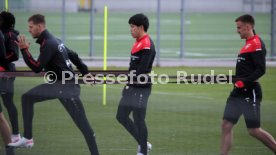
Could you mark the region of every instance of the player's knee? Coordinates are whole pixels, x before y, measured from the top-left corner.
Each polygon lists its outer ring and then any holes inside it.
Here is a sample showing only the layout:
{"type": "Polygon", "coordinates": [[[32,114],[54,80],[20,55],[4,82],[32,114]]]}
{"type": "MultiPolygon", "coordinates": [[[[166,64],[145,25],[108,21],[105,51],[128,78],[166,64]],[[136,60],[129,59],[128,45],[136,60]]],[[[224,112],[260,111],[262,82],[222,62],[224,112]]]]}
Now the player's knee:
{"type": "Polygon", "coordinates": [[[230,122],[226,120],[223,120],[221,124],[221,129],[224,131],[231,131],[233,127],[233,124],[230,122]]]}
{"type": "Polygon", "coordinates": [[[1,126],[4,121],[5,123],[5,118],[2,112],[0,112],[0,124],[1,126]]]}
{"type": "Polygon", "coordinates": [[[8,109],[11,105],[11,102],[3,101],[3,105],[8,109]]]}
{"type": "Polygon", "coordinates": [[[12,100],[5,100],[3,103],[4,105],[8,110],[16,108],[12,100]]]}
{"type": "Polygon", "coordinates": [[[134,123],[138,128],[138,130],[143,131],[147,130],[147,127],[145,121],[138,121],[140,122],[134,121],[134,123]]]}
{"type": "Polygon", "coordinates": [[[121,123],[123,119],[122,118],[118,113],[117,113],[116,117],[117,121],[121,123]]]}
{"type": "Polygon", "coordinates": [[[27,103],[30,99],[30,95],[26,94],[23,94],[21,100],[22,98],[22,105],[27,103]]]}
{"type": "Polygon", "coordinates": [[[249,135],[253,137],[257,137],[256,136],[259,132],[259,128],[249,128],[248,131],[249,135]]]}
{"type": "Polygon", "coordinates": [[[121,116],[118,112],[116,116],[117,121],[121,123],[122,124],[126,122],[126,118],[122,115],[121,116]]]}

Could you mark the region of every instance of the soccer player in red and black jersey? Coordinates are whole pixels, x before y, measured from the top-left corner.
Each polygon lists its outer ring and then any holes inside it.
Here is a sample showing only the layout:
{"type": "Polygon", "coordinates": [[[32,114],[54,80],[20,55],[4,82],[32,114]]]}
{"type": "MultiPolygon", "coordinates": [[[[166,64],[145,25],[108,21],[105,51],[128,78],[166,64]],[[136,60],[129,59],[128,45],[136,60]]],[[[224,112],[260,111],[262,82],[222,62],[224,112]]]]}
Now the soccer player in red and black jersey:
{"type": "Polygon", "coordinates": [[[15,143],[10,143],[9,146],[18,147],[32,147],[34,144],[32,130],[32,123],[34,112],[34,103],[55,99],[58,99],[72,118],[74,122],[81,131],[89,148],[91,155],[99,155],[94,133],[87,119],[83,105],[80,99],[80,85],[73,83],[62,83],[62,80],[64,71],[70,72],[75,75],[71,62],[78,68],[83,75],[89,74],[87,67],[78,56],[77,54],[68,48],[58,39],[53,36],[46,28],[46,24],[45,17],[40,14],[35,14],[28,19],[29,31],[33,38],[37,38],[36,42],[40,45],[40,53],[37,60],[34,60],[28,49],[30,45],[27,41],[24,35],[19,36],[17,44],[18,44],[25,62],[32,70],[37,73],[42,71],[56,73],[51,76],[51,80],[58,80],[54,83],[50,84],[45,83],[37,86],[28,91],[22,95],[22,107],[24,130],[23,138],[15,143]]]}
{"type": "Polygon", "coordinates": [[[151,148],[151,143],[147,142],[148,138],[148,133],[146,124],[145,120],[147,103],[151,92],[151,88],[150,79],[145,75],[151,72],[154,59],[156,53],[153,41],[152,41],[147,32],[149,25],[149,21],[147,17],[143,14],[138,14],[131,16],[128,22],[130,26],[130,32],[133,38],[137,39],[131,50],[131,55],[130,62],[129,71],[136,75],[133,79],[129,79],[129,84],[125,86],[122,92],[122,97],[119,104],[117,114],[117,119],[126,129],[134,138],[138,144],[138,151],[137,155],[146,155],[151,148]],[[129,117],[132,111],[133,120],[129,117]],[[138,76],[143,77],[142,79],[138,76]]]}
{"type": "Polygon", "coordinates": [[[237,59],[236,68],[236,76],[237,80],[234,83],[234,87],[227,100],[226,106],[224,112],[223,121],[221,126],[222,130],[221,143],[221,155],[228,155],[232,144],[233,138],[233,127],[238,121],[241,115],[244,115],[245,121],[249,134],[259,140],[271,150],[275,153],[276,151],[276,142],[272,135],[266,131],[261,128],[260,117],[260,105],[262,98],[262,92],[261,87],[258,81],[265,73],[266,68],[266,64],[265,60],[266,50],[265,46],[263,42],[259,36],[255,34],[254,25],[255,24],[254,19],[251,15],[246,14],[239,17],[235,20],[236,24],[237,31],[242,39],[246,39],[246,43],[241,49],[237,59]]]}
{"type": "MultiPolygon", "coordinates": [[[[3,11],[0,14],[0,29],[2,30],[5,40],[4,44],[5,42],[6,53],[5,62],[1,64],[2,69],[3,71],[12,72],[16,70],[15,68],[15,64],[13,62],[18,60],[19,54],[18,56],[19,50],[17,45],[15,42],[17,39],[18,34],[19,36],[19,32],[14,29],[15,25],[15,18],[14,16],[11,12],[3,11]]],[[[12,142],[17,142],[20,138],[20,136],[18,126],[18,115],[16,107],[13,100],[14,92],[14,83],[15,77],[9,77],[5,78],[4,76],[4,78],[0,78],[0,90],[1,96],[3,100],[3,103],[7,109],[11,124],[12,130],[12,142]]]]}

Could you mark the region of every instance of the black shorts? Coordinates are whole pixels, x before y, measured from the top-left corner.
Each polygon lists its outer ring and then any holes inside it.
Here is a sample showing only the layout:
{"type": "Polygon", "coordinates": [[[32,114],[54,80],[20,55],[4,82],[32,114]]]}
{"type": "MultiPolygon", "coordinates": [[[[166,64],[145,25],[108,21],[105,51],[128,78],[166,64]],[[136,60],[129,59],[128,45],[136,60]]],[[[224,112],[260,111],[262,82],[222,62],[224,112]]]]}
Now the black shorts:
{"type": "Polygon", "coordinates": [[[141,87],[125,86],[122,92],[122,98],[121,98],[119,106],[126,106],[134,108],[146,108],[147,106],[148,99],[151,93],[151,86],[147,87],[141,87]]]}
{"type": "Polygon", "coordinates": [[[226,107],[225,107],[223,119],[232,122],[233,124],[237,123],[241,115],[245,116],[244,117],[247,128],[258,128],[261,126],[260,121],[260,105],[262,98],[262,93],[261,88],[259,84],[257,84],[252,88],[244,89],[240,89],[234,88],[234,89],[230,95],[227,100],[226,107]]]}
{"type": "Polygon", "coordinates": [[[14,89],[14,82],[15,78],[13,77],[11,78],[0,78],[0,93],[13,93],[14,89]]]}

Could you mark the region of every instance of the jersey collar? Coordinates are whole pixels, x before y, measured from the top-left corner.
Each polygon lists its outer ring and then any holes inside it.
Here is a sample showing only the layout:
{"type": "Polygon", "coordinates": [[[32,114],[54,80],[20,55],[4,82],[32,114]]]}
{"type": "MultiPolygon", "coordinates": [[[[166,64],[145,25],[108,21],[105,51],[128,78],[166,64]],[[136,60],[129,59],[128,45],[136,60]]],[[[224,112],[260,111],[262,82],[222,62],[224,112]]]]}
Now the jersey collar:
{"type": "Polygon", "coordinates": [[[40,35],[36,41],[36,43],[41,44],[43,43],[44,39],[45,39],[49,36],[51,35],[46,28],[40,35]]]}
{"type": "Polygon", "coordinates": [[[246,38],[246,42],[250,41],[258,37],[258,35],[255,35],[251,37],[247,39],[246,38]]]}
{"type": "Polygon", "coordinates": [[[139,39],[136,39],[137,43],[138,42],[142,40],[147,37],[148,37],[148,34],[145,34],[144,36],[139,39]]]}

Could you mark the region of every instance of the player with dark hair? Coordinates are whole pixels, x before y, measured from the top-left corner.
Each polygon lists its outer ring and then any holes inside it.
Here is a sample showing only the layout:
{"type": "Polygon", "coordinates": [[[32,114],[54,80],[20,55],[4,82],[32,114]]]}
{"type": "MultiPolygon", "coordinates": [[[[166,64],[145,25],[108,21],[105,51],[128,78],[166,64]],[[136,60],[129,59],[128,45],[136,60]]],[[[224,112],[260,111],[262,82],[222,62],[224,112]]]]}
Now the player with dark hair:
{"type": "Polygon", "coordinates": [[[122,92],[122,97],[119,104],[117,114],[117,119],[135,139],[138,144],[138,151],[137,155],[146,155],[151,148],[151,143],[147,142],[148,138],[148,133],[146,124],[145,120],[147,103],[151,92],[151,87],[150,80],[146,80],[146,78],[138,78],[139,75],[147,74],[151,72],[154,59],[156,53],[153,41],[152,41],[147,32],[149,25],[148,17],[143,14],[136,14],[130,18],[128,22],[130,26],[130,32],[133,38],[137,39],[131,50],[131,57],[130,62],[129,71],[135,73],[136,75],[131,82],[129,78],[129,84],[125,86],[122,92]],[[132,111],[133,121],[129,116],[132,111]]]}
{"type": "Polygon", "coordinates": [[[78,56],[77,54],[68,48],[58,39],[53,36],[46,28],[45,16],[39,14],[35,14],[28,19],[29,31],[33,38],[37,38],[36,43],[40,44],[40,52],[38,60],[34,60],[28,49],[30,44],[26,39],[24,35],[19,36],[17,43],[20,49],[26,64],[36,73],[40,72],[44,69],[45,72],[51,72],[55,73],[55,77],[51,76],[51,80],[58,80],[52,84],[42,84],[31,89],[22,96],[22,106],[24,129],[23,138],[18,142],[9,144],[10,146],[17,147],[32,147],[34,144],[32,130],[32,122],[34,110],[34,105],[35,103],[58,98],[64,107],[70,115],[77,126],[81,131],[88,145],[91,155],[99,155],[94,133],[87,119],[83,105],[80,99],[80,85],[73,83],[62,83],[62,80],[64,71],[75,74],[71,64],[71,62],[78,67],[83,76],[89,73],[87,67],[78,56]]]}
{"type": "MultiPolygon", "coordinates": [[[[6,155],[13,155],[14,153],[13,148],[12,148],[7,145],[11,142],[11,133],[9,125],[3,114],[1,104],[0,105],[0,133],[4,142],[5,145],[6,155]]],[[[0,29],[0,70],[4,70],[3,66],[2,68],[1,66],[4,61],[5,63],[6,51],[4,43],[4,37],[2,32],[0,29]]]]}
{"type": "Polygon", "coordinates": [[[221,155],[228,155],[232,144],[233,138],[233,127],[238,121],[241,115],[244,115],[245,121],[249,134],[259,140],[271,150],[275,153],[276,151],[276,142],[272,135],[266,131],[261,128],[260,117],[260,105],[262,98],[262,92],[261,87],[258,81],[265,73],[266,67],[266,58],[265,60],[266,50],[265,45],[259,36],[255,34],[254,29],[255,24],[254,19],[251,15],[246,14],[239,17],[235,20],[236,24],[237,31],[242,39],[246,39],[246,43],[241,49],[238,55],[236,67],[236,76],[237,80],[234,83],[234,88],[230,94],[227,100],[226,106],[224,112],[223,121],[221,126],[222,130],[221,143],[221,155]]]}
{"type": "MultiPolygon", "coordinates": [[[[9,12],[3,11],[0,14],[0,28],[3,32],[5,41],[4,42],[6,50],[6,53],[5,62],[1,64],[1,66],[5,72],[6,71],[11,72],[16,71],[15,66],[16,65],[12,62],[18,60],[18,54],[19,50],[17,45],[15,42],[17,39],[18,34],[19,36],[19,32],[14,29],[15,23],[15,18],[13,14],[9,12]]],[[[13,100],[14,92],[14,83],[15,77],[9,77],[7,78],[0,78],[0,91],[2,99],[4,104],[7,109],[11,124],[12,130],[12,137],[11,135],[12,142],[17,142],[20,138],[19,130],[18,125],[18,115],[16,107],[13,100]]]]}

